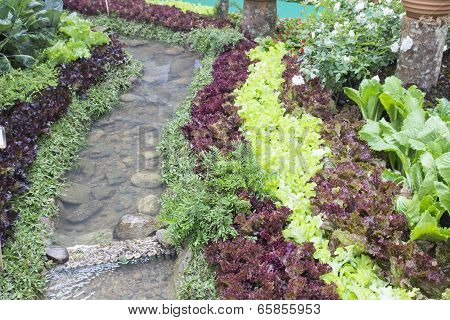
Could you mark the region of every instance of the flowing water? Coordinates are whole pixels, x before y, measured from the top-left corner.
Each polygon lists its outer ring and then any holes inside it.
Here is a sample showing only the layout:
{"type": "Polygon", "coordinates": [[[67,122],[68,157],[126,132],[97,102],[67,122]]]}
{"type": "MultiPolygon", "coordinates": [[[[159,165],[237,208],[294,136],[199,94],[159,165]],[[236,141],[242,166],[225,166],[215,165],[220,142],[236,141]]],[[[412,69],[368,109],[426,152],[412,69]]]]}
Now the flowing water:
{"type": "MultiPolygon", "coordinates": [[[[185,97],[195,69],[199,64],[198,57],[180,47],[169,47],[156,41],[125,40],[128,45],[127,51],[144,64],[143,77],[137,80],[132,90],[121,96],[120,106],[94,124],[88,138],[88,144],[82,152],[74,169],[67,174],[68,186],[60,200],[61,218],[57,223],[53,237],[54,244],[69,247],[77,245],[89,245],[106,243],[114,241],[113,231],[121,217],[127,214],[135,214],[139,211],[151,216],[157,216],[159,209],[159,198],[164,189],[160,174],[160,156],[156,148],[159,142],[161,130],[172,117],[176,109],[185,97]]],[[[163,299],[169,297],[168,282],[172,272],[173,260],[160,258],[155,260],[139,260],[126,265],[115,263],[72,269],[56,267],[48,273],[47,297],[51,299],[163,299]]]]}

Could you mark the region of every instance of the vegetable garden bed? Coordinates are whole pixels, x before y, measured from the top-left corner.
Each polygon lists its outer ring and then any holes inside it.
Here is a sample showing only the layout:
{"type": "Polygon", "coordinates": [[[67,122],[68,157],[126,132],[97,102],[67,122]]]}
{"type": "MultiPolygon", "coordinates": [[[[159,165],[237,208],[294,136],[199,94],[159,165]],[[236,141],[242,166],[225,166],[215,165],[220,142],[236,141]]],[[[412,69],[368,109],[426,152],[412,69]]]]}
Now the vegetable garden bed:
{"type": "MultiPolygon", "coordinates": [[[[189,261],[177,285],[178,298],[187,299],[448,299],[449,269],[449,202],[448,175],[450,164],[449,102],[445,99],[434,100],[431,107],[425,104],[425,94],[413,86],[405,89],[396,77],[362,79],[379,71],[377,63],[385,58],[387,66],[395,57],[384,49],[392,44],[377,44],[384,47],[372,61],[358,69],[358,59],[368,55],[359,50],[351,69],[334,69],[315,55],[323,38],[313,40],[308,26],[315,26],[315,19],[306,24],[297,43],[292,42],[292,35],[281,34],[275,38],[256,41],[244,39],[231,22],[168,6],[149,4],[144,1],[112,0],[107,9],[103,0],[65,0],[66,7],[88,15],[94,24],[122,34],[185,45],[203,54],[202,65],[191,84],[189,95],[165,130],[160,148],[163,159],[162,176],[169,189],[162,199],[161,221],[167,226],[167,240],[180,249],[191,252],[189,261]],[[354,104],[342,98],[344,92],[354,104]]],[[[55,214],[53,199],[58,194],[60,177],[82,144],[73,140],[87,133],[90,120],[115,105],[118,90],[128,87],[127,78],[136,75],[137,66],[125,56],[114,38],[111,43],[93,49],[92,57],[63,65],[58,78],[52,73],[42,81],[56,87],[30,86],[30,92],[40,92],[33,101],[10,105],[16,95],[24,100],[13,86],[4,99],[7,106],[0,116],[0,123],[21,122],[20,128],[7,126],[8,141],[18,141],[0,153],[0,168],[15,168],[2,174],[2,243],[8,233],[3,230],[16,230],[3,247],[5,267],[0,284],[2,298],[32,298],[42,290],[44,261],[42,236],[37,241],[33,235],[43,232],[38,224],[39,217],[55,214]],[[46,138],[41,140],[36,158],[37,135],[48,132],[48,122],[55,122],[46,138]],[[88,100],[73,99],[68,114],[58,121],[65,114],[74,91],[88,100]],[[32,189],[23,194],[26,174],[31,165],[28,178],[32,189]],[[21,219],[10,229],[13,211],[20,213],[21,219]],[[101,66],[85,71],[90,62],[101,66]],[[49,99],[55,91],[59,99],[49,99]],[[117,60],[120,67],[110,68],[117,60]],[[98,102],[97,108],[86,107],[98,102]]],[[[377,14],[385,9],[373,4],[367,7],[377,14]]],[[[328,17],[325,28],[331,28],[333,17],[328,17]]],[[[375,37],[381,38],[388,30],[379,30],[375,37]]],[[[24,77],[34,76],[32,68],[24,77]]],[[[279,27],[284,31],[290,21],[279,27]]]]}

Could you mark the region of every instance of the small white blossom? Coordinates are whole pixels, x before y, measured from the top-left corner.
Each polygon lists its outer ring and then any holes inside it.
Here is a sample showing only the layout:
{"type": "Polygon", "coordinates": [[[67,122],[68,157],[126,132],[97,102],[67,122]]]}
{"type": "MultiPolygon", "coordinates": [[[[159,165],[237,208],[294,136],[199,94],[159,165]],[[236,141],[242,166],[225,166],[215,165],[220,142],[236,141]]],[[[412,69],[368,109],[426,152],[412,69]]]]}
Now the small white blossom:
{"type": "Polygon", "coordinates": [[[334,6],[334,10],[335,12],[339,11],[341,5],[340,2],[337,2],[334,6]]]}
{"type": "Polygon", "coordinates": [[[367,22],[367,18],[365,14],[363,13],[361,13],[357,15],[355,19],[356,19],[356,20],[359,24],[363,24],[367,22]]]}
{"type": "Polygon", "coordinates": [[[305,81],[302,75],[295,75],[292,79],[293,84],[297,86],[305,84],[305,81]]]}
{"type": "Polygon", "coordinates": [[[385,16],[393,15],[394,13],[394,12],[391,8],[385,7],[382,8],[383,14],[385,16]]]}
{"type": "Polygon", "coordinates": [[[413,44],[413,39],[409,36],[405,37],[407,38],[402,39],[402,44],[401,42],[400,50],[403,52],[405,52],[412,48],[413,44]]]}
{"type": "Polygon", "coordinates": [[[390,48],[393,53],[397,53],[399,49],[399,42],[397,41],[393,43],[390,48]]]}
{"type": "Polygon", "coordinates": [[[345,63],[349,63],[351,59],[349,59],[351,58],[345,55],[342,57],[342,59],[345,63]]]}
{"type": "Polygon", "coordinates": [[[377,75],[373,77],[372,80],[375,80],[379,82],[380,80],[379,76],[377,75]]]}
{"type": "Polygon", "coordinates": [[[378,27],[378,24],[376,23],[372,23],[372,22],[368,24],[367,27],[370,31],[371,30],[374,29],[378,27]]]}
{"type": "Polygon", "coordinates": [[[355,32],[352,30],[350,30],[349,33],[349,37],[354,37],[355,36],[355,32]]]}
{"type": "Polygon", "coordinates": [[[443,49],[444,52],[448,50],[448,46],[446,44],[443,49]]]}
{"type": "Polygon", "coordinates": [[[363,2],[358,2],[355,7],[355,11],[358,12],[362,11],[365,7],[365,3],[363,2]]]}
{"type": "Polygon", "coordinates": [[[315,36],[315,32],[312,32],[311,35],[311,36],[314,40],[315,36]]]}
{"type": "Polygon", "coordinates": [[[338,22],[335,22],[334,27],[335,30],[338,30],[341,26],[342,25],[338,22]]]}

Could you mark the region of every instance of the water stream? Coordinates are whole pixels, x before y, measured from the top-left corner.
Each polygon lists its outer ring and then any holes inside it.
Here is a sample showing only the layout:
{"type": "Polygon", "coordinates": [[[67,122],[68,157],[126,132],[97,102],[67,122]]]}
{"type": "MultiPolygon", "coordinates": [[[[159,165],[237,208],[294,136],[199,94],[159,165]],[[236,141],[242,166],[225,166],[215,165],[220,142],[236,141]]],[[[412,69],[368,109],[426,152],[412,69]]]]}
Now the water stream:
{"type": "MultiPolygon", "coordinates": [[[[159,211],[159,198],[164,190],[160,175],[160,155],[156,149],[162,128],[172,117],[175,110],[185,97],[195,69],[199,62],[198,57],[180,47],[169,47],[157,41],[125,40],[128,45],[127,51],[144,64],[143,77],[137,80],[132,90],[121,96],[120,106],[94,124],[88,138],[88,144],[81,153],[74,169],[67,174],[69,185],[59,202],[61,210],[61,217],[57,223],[53,236],[55,244],[67,247],[108,243],[121,237],[113,236],[113,230],[123,215],[139,213],[155,217],[159,211]]],[[[71,269],[57,267],[49,271],[46,296],[50,299],[166,299],[171,296],[167,287],[172,273],[173,261],[169,258],[160,258],[154,259],[141,259],[123,265],[116,262],[93,266],[71,269]]]]}

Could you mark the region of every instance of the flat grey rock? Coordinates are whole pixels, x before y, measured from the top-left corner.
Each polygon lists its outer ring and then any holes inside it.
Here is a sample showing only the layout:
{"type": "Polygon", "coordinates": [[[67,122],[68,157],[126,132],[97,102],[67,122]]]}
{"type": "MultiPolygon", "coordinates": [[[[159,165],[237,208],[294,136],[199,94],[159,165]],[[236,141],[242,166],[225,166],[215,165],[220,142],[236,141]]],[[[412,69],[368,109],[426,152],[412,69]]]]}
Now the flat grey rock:
{"type": "Polygon", "coordinates": [[[81,205],[74,211],[70,213],[65,213],[63,217],[64,217],[64,219],[72,223],[80,223],[90,218],[95,215],[101,211],[103,207],[102,203],[97,200],[94,200],[87,203],[85,203],[81,205]]]}
{"type": "Polygon", "coordinates": [[[59,264],[63,264],[69,261],[69,254],[67,249],[63,247],[55,246],[51,246],[46,248],[46,254],[47,258],[59,264]]]}
{"type": "Polygon", "coordinates": [[[66,189],[60,199],[63,203],[70,204],[81,204],[86,202],[90,200],[90,197],[91,191],[90,187],[81,184],[75,183],[73,183],[66,189]]]}
{"type": "Polygon", "coordinates": [[[136,214],[127,214],[122,216],[120,220],[114,229],[113,234],[114,239],[120,240],[139,239],[145,238],[153,233],[157,230],[157,222],[155,218],[147,216],[136,214]]]}
{"type": "Polygon", "coordinates": [[[156,173],[146,172],[138,172],[131,177],[131,183],[135,186],[141,188],[156,188],[160,187],[164,184],[160,175],[156,173]]]}

